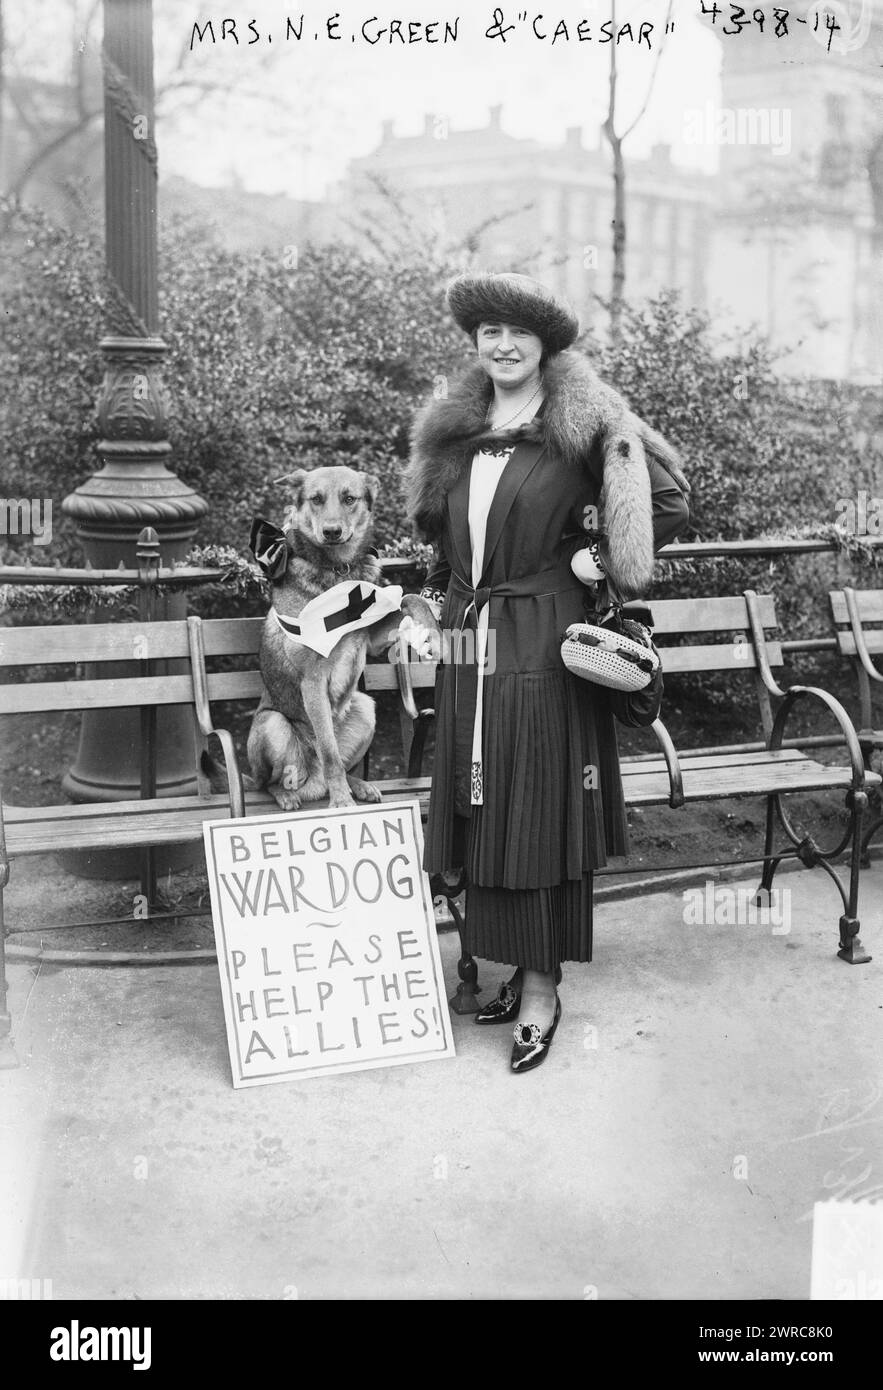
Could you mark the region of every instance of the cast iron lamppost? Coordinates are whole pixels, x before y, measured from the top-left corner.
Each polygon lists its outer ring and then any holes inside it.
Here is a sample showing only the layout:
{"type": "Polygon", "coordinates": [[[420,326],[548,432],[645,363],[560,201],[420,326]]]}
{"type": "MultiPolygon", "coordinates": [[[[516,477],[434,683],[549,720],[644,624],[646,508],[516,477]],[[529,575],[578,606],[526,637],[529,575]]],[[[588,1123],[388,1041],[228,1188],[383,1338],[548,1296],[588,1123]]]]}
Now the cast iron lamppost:
{"type": "MultiPolygon", "coordinates": [[[[106,335],[101,341],[106,367],[97,410],[103,438],[97,446],[102,467],[62,503],[64,512],[78,522],[78,533],[89,561],[96,567],[135,567],[137,534],[147,525],[156,529],[164,565],[184,557],[208,504],[169,469],[168,397],[161,377],[165,346],[159,334],[157,270],[157,155],[154,131],[152,0],[104,0],[105,192],[107,293],[106,335]]],[[[78,756],[65,781],[66,790],[77,801],[136,798],[139,794],[139,712],[98,710],[84,713],[78,756]]],[[[195,792],[192,725],[186,711],[169,706],[158,710],[157,794],[183,795],[195,792]]],[[[184,595],[172,595],[157,601],[156,617],[183,617],[187,607],[184,595]]]]}

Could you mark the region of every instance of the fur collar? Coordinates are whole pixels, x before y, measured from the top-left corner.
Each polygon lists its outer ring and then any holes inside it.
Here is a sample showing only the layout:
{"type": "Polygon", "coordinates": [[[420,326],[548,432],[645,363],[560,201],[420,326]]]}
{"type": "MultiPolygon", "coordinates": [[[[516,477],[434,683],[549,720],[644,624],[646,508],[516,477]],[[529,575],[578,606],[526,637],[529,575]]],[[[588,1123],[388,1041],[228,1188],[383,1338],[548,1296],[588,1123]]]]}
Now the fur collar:
{"type": "MultiPolygon", "coordinates": [[[[647,454],[655,458],[666,468],[685,493],[690,491],[673,450],[657,433],[631,412],[622,397],[599,378],[583,357],[568,351],[558,354],[544,369],[546,404],[543,415],[520,430],[490,435],[495,444],[539,437],[566,460],[587,467],[590,457],[598,448],[603,465],[602,526],[606,536],[604,563],[613,586],[622,598],[643,596],[650,584],[653,567],[653,513],[647,454]]],[[[483,369],[476,362],[454,384],[446,399],[431,402],[418,413],[413,428],[407,481],[409,513],[421,536],[436,541],[442,529],[447,493],[469,465],[473,455],[490,436],[485,422],[493,388],[483,369]]]]}

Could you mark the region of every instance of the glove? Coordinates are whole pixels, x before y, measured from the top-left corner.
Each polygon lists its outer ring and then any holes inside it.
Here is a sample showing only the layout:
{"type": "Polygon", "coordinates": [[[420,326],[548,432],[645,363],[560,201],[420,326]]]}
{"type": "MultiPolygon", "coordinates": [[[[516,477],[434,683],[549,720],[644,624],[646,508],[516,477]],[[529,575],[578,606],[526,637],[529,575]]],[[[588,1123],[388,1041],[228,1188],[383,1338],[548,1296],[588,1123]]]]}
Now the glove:
{"type": "Polygon", "coordinates": [[[404,615],[397,632],[397,638],[415,651],[418,660],[439,662],[441,649],[441,635],[438,628],[431,628],[415,621],[412,617],[404,615]]]}

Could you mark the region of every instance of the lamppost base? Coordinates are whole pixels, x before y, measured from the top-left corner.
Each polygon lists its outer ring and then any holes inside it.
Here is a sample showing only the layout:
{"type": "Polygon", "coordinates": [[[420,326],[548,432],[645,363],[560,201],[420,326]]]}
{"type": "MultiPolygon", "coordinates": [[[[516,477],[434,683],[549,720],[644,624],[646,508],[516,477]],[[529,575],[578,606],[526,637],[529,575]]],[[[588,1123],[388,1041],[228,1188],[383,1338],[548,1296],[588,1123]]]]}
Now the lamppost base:
{"type": "MultiPolygon", "coordinates": [[[[78,758],[62,780],[63,791],[75,804],[138,800],[141,792],[139,779],[140,751],[133,739],[139,738],[138,718],[127,711],[87,711],[82,717],[78,758]]],[[[159,709],[156,734],[162,751],[157,778],[156,797],[196,796],[198,788],[193,767],[193,734],[187,717],[176,710],[159,709]]],[[[134,848],[64,852],[56,855],[65,870],[83,878],[138,879],[141,873],[141,851],[134,848]]],[[[201,844],[160,846],[155,851],[157,877],[187,869],[204,863],[201,844]]]]}

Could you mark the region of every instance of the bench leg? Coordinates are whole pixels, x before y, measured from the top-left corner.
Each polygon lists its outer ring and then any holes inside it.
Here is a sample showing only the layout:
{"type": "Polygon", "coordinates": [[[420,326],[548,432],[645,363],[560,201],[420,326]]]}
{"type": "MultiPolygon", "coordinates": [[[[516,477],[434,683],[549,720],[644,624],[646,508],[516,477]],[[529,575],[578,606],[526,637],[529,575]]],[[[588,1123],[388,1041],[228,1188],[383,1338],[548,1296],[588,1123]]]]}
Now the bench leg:
{"type": "Polygon", "coordinates": [[[840,958],[850,964],[868,963],[873,958],[864,950],[859,936],[860,924],[857,915],[858,889],[862,856],[866,849],[866,838],[862,838],[862,825],[868,800],[867,793],[860,791],[847,796],[847,804],[851,806],[852,822],[849,891],[845,914],[841,915],[839,922],[840,934],[840,948],[837,953],[840,958]]]}
{"type": "Polygon", "coordinates": [[[4,899],[4,886],[0,883],[0,1070],[9,1070],[17,1068],[20,1064],[15,1052],[12,1039],[12,1022],[7,1003],[7,987],[5,945],[4,899]]]}
{"type": "Polygon", "coordinates": [[[145,897],[149,915],[157,906],[156,852],[154,847],[146,847],[141,853],[140,880],[141,894],[145,897]]]}
{"type": "Polygon", "coordinates": [[[788,838],[795,848],[797,859],[807,868],[821,867],[833,881],[840,895],[844,911],[839,920],[839,957],[850,964],[868,963],[872,958],[863,948],[859,935],[860,925],[857,913],[860,872],[865,841],[862,831],[869,798],[866,791],[847,791],[846,804],[850,813],[849,825],[840,843],[824,850],[799,823],[792,821],[782,805],[780,793],[773,793],[768,797],[766,831],[762,880],[756,896],[756,902],[762,902],[761,894],[770,889],[776,868],[784,855],[773,855],[772,851],[775,820],[777,816],[788,838]],[[850,851],[849,878],[847,887],[833,864],[848,847],[850,851]]]}
{"type": "Polygon", "coordinates": [[[861,867],[865,868],[869,868],[871,864],[870,856],[868,851],[870,843],[883,823],[883,815],[878,814],[870,823],[863,833],[861,844],[861,867]]]}
{"type": "Polygon", "coordinates": [[[755,902],[759,904],[769,901],[769,896],[772,886],[774,875],[782,857],[773,854],[773,847],[775,832],[776,800],[775,795],[769,795],[767,799],[764,856],[761,881],[755,896],[755,902]]]}
{"type": "Polygon", "coordinates": [[[461,871],[455,885],[450,885],[440,873],[431,876],[430,885],[432,898],[444,897],[456,924],[461,948],[458,970],[460,981],[454,994],[449,1000],[450,1009],[457,1014],[477,1013],[480,1007],[477,995],[481,992],[478,983],[476,962],[464,945],[464,925],[462,916],[454,899],[462,892],[465,885],[465,871],[461,871]]]}

